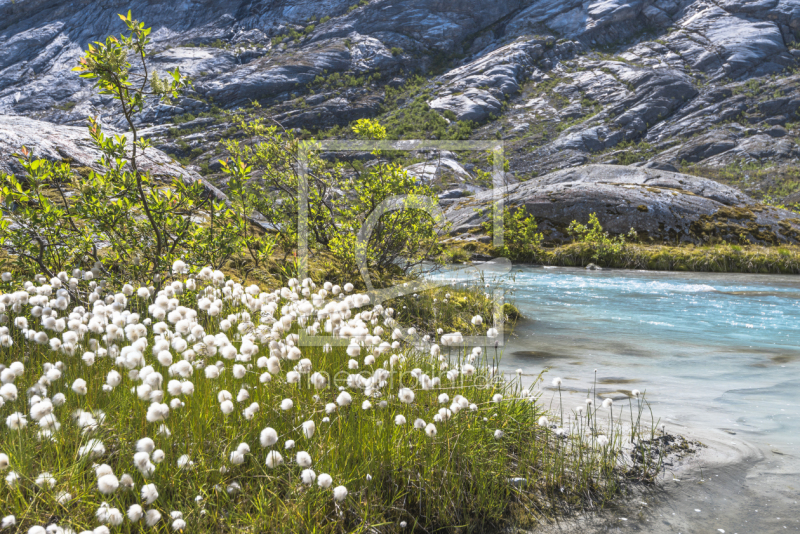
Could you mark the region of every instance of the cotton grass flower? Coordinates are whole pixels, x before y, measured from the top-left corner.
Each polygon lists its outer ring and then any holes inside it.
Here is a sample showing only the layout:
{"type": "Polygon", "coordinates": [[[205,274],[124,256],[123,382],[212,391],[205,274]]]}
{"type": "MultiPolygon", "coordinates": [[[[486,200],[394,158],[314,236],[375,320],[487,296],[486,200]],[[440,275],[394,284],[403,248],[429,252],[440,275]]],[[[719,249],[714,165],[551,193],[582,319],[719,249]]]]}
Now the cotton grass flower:
{"type": "Polygon", "coordinates": [[[149,527],[153,527],[161,520],[162,514],[157,510],[151,509],[146,512],[145,517],[145,524],[149,527]]]}
{"type": "Polygon", "coordinates": [[[280,465],[284,462],[282,455],[276,451],[270,451],[267,455],[266,459],[266,463],[267,467],[271,469],[275,468],[280,465]]]}
{"type": "Polygon", "coordinates": [[[24,429],[27,425],[27,420],[23,414],[19,412],[16,412],[9,415],[6,419],[6,424],[9,429],[14,430],[20,430],[24,429]]]}
{"type": "Polygon", "coordinates": [[[310,467],[312,464],[312,457],[305,451],[301,451],[296,454],[296,463],[301,467],[310,467]]]}
{"type": "Polygon", "coordinates": [[[607,436],[603,435],[599,436],[598,435],[597,442],[598,446],[602,447],[606,447],[609,443],[609,440],[607,436]]]}
{"type": "Polygon", "coordinates": [[[0,521],[0,529],[6,529],[12,527],[16,525],[16,519],[14,515],[10,515],[3,517],[0,521]]]}
{"type": "Polygon", "coordinates": [[[74,381],[71,388],[77,395],[85,396],[88,392],[86,380],[79,378],[74,381]]]}
{"type": "Polygon", "coordinates": [[[326,473],[322,473],[317,478],[317,482],[319,487],[325,489],[329,488],[332,484],[333,480],[331,476],[326,473]]]}
{"type": "Polygon", "coordinates": [[[140,452],[152,453],[155,449],[155,445],[154,441],[150,438],[146,437],[141,439],[137,441],[136,448],[137,451],[140,452]]]}
{"type": "Polygon", "coordinates": [[[138,522],[142,518],[144,514],[143,507],[137,504],[134,504],[128,508],[127,515],[129,520],[134,523],[138,522]]]}
{"type": "Polygon", "coordinates": [[[312,469],[304,469],[301,473],[300,477],[303,484],[307,485],[311,485],[317,477],[315,473],[312,469]]]}
{"type": "Polygon", "coordinates": [[[413,402],[415,398],[414,391],[408,388],[401,388],[398,392],[398,398],[402,403],[409,404],[413,402]]]}
{"type": "Polygon", "coordinates": [[[107,495],[111,495],[118,489],[119,485],[119,481],[116,476],[112,473],[99,476],[97,483],[98,489],[102,494],[107,495]]]}
{"type": "Polygon", "coordinates": [[[433,423],[429,423],[425,428],[425,432],[428,437],[435,437],[437,434],[437,429],[436,427],[433,423]]]}
{"type": "Polygon", "coordinates": [[[141,491],[141,496],[143,501],[148,505],[152,504],[158,498],[159,494],[155,485],[153,483],[142,486],[141,491]]]}
{"type": "Polygon", "coordinates": [[[350,405],[352,402],[352,398],[349,393],[342,391],[337,397],[336,402],[339,406],[344,407],[350,405]]]}
{"type": "Polygon", "coordinates": [[[348,491],[345,486],[337,486],[333,491],[334,500],[337,502],[343,502],[346,498],[348,494],[348,491]]]}
{"type": "Polygon", "coordinates": [[[6,483],[7,484],[9,488],[15,488],[18,482],[19,478],[19,474],[13,471],[12,471],[5,477],[6,483]]]}
{"type": "Polygon", "coordinates": [[[541,417],[540,417],[538,421],[538,425],[541,427],[549,427],[549,421],[547,417],[543,416],[541,417]]]}
{"type": "Polygon", "coordinates": [[[109,508],[106,515],[106,523],[112,526],[119,526],[124,522],[124,517],[121,511],[117,508],[109,508]]]}
{"type": "Polygon", "coordinates": [[[261,446],[265,448],[270,447],[276,444],[278,440],[278,434],[272,427],[268,427],[263,429],[260,435],[260,440],[261,446]]]}
{"type": "Polygon", "coordinates": [[[307,439],[311,439],[315,433],[316,429],[316,425],[313,420],[309,420],[302,423],[302,430],[304,435],[307,439]]]}
{"type": "Polygon", "coordinates": [[[401,414],[397,414],[394,419],[395,425],[399,426],[403,426],[407,423],[406,418],[401,414]]]}
{"type": "Polygon", "coordinates": [[[608,408],[612,407],[613,403],[613,400],[610,398],[605,398],[602,404],[603,408],[608,408]]]}
{"type": "Polygon", "coordinates": [[[41,472],[35,480],[35,484],[41,488],[47,487],[52,488],[56,485],[56,479],[48,472],[41,472]]]}

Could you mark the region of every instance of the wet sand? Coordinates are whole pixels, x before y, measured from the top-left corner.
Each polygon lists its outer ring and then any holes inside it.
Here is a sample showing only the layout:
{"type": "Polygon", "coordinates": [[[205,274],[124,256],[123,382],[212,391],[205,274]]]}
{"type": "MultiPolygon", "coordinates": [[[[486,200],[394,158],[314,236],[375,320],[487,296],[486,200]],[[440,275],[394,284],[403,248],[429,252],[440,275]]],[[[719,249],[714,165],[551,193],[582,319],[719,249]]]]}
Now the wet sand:
{"type": "Polygon", "coordinates": [[[785,457],[720,431],[684,428],[675,428],[675,432],[707,446],[666,468],[655,486],[641,486],[634,488],[631,495],[621,498],[619,502],[602,510],[578,515],[550,525],[543,525],[531,532],[538,534],[586,534],[628,532],[689,534],[702,532],[751,533],[800,532],[800,476],[785,457]]]}

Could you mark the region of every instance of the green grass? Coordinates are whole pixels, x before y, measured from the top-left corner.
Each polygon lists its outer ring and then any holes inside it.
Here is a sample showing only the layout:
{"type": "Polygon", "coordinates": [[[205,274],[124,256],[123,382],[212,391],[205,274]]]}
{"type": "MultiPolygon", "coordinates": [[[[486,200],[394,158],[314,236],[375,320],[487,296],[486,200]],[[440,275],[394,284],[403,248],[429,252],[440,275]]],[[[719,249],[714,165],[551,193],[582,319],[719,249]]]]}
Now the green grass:
{"type": "MultiPolygon", "coordinates": [[[[597,251],[594,245],[587,243],[571,243],[542,249],[530,257],[529,263],[558,266],[582,267],[592,263],[605,267],[648,270],[679,271],[758,273],[769,274],[800,274],[800,247],[791,245],[779,246],[770,246],[719,244],[702,246],[686,245],[679,246],[627,244],[620,253],[612,257],[604,257],[601,261],[596,260],[597,251]]],[[[479,251],[489,255],[493,252],[488,247],[483,247],[479,251]]],[[[478,251],[475,246],[470,245],[470,252],[478,251]]]]}
{"type": "Polygon", "coordinates": [[[751,162],[737,161],[727,165],[714,167],[698,164],[682,163],[680,172],[710,179],[746,190],[750,195],[760,199],[770,200],[774,204],[778,204],[786,197],[800,190],[800,167],[793,163],[780,165],[769,162],[751,162]]]}
{"type": "MultiPolygon", "coordinates": [[[[197,280],[197,288],[181,280],[157,298],[107,295],[117,306],[88,307],[94,314],[75,306],[100,289],[83,281],[72,287],[72,304],[56,314],[71,318],[75,333],[47,331],[31,305],[20,302],[0,336],[2,362],[24,362],[24,371],[14,378],[19,398],[9,395],[0,411],[3,420],[18,411],[30,421],[23,430],[3,429],[0,451],[11,458],[4,477],[12,471],[20,477],[15,485],[0,485],[0,514],[14,515],[20,532],[50,522],[79,531],[96,528],[101,522],[95,515],[102,502],[123,512],[142,502],[141,486],[154,483],[159,497],[144,508],[160,511],[157,531],[170,531],[170,512],[181,512],[190,532],[400,532],[405,521],[410,531],[492,530],[512,524],[530,525],[567,511],[598,506],[617,495],[627,477],[650,479],[658,464],[631,470],[618,460],[617,451],[624,440],[619,421],[610,422],[608,409],[552,418],[553,427],[537,425],[545,409],[519,381],[491,378],[490,367],[500,354],[483,346],[479,355],[469,347],[443,347],[439,356],[428,347],[393,340],[395,328],[418,321],[420,332],[438,337],[422,319],[432,315],[469,333],[482,333],[486,327],[473,325],[474,314],[494,305],[475,286],[441,290],[426,301],[412,295],[394,302],[398,324],[385,309],[356,305],[353,299],[332,298],[324,316],[298,321],[290,312],[308,313],[306,304],[271,296],[257,288],[250,297],[239,284],[197,280]],[[291,348],[303,324],[316,329],[329,341],[348,340],[324,334],[327,319],[361,337],[371,330],[370,341],[354,348],[310,346],[291,348]],[[61,426],[47,435],[34,421],[27,391],[35,392],[39,402],[64,396],[64,403],[51,411],[61,426]],[[296,452],[307,451],[316,475],[330,474],[333,487],[345,486],[349,495],[337,502],[331,489],[302,483],[296,452]],[[132,463],[138,440],[149,436],[165,456],[148,479],[132,463]],[[118,478],[127,472],[136,488],[105,495],[99,493],[94,469],[105,464],[118,478]],[[21,316],[31,329],[64,340],[59,350],[24,339],[21,316]],[[115,329],[94,323],[131,324],[153,321],[122,339],[102,339],[115,329]],[[149,421],[146,415],[153,401],[171,405],[164,421],[149,421]],[[219,314],[194,311],[205,296],[222,305],[219,314]],[[95,457],[79,455],[79,449],[96,439],[104,448],[95,457]],[[279,435],[277,443],[262,447],[259,435],[268,426],[279,435]],[[231,455],[244,442],[250,446],[242,464],[233,464],[231,455]],[[436,426],[435,436],[411,426],[417,417],[436,426]],[[285,462],[271,469],[264,460],[271,451],[280,452],[285,462]],[[415,399],[407,404],[397,400],[401,386],[414,389],[415,399]],[[225,416],[219,396],[227,391],[232,396],[232,413],[225,416]],[[352,404],[329,407],[340,396],[340,386],[352,396],[352,404]],[[181,337],[190,349],[155,347],[181,337]],[[113,370],[123,375],[119,386],[103,388],[113,370]],[[191,336],[172,322],[181,318],[198,330],[191,336]],[[367,390],[354,384],[356,372],[373,381],[367,390]],[[42,472],[55,479],[52,488],[35,484],[42,472]],[[179,392],[172,381],[193,383],[194,393],[179,392]],[[81,430],[75,419],[81,412],[95,421],[81,430]],[[306,437],[302,423],[315,422],[316,432],[306,437]],[[606,432],[612,443],[601,447],[597,431],[606,432]],[[85,395],[72,388],[79,378],[86,381],[85,395]],[[451,404],[461,395],[467,399],[460,411],[451,404]],[[242,412],[254,403],[259,406],[250,419],[242,412]],[[179,315],[163,319],[162,305],[179,315]],[[284,398],[294,401],[291,410],[280,409],[284,398]],[[556,435],[555,423],[566,429],[566,438],[556,435]],[[210,368],[222,369],[218,378],[207,377],[210,368]],[[449,407],[452,411],[448,420],[436,421],[449,407]],[[244,338],[259,347],[252,355],[244,338]],[[526,487],[512,482],[515,477],[527,479],[526,487]],[[315,383],[315,372],[328,379],[315,383]],[[192,464],[177,465],[182,456],[192,464]],[[401,415],[408,424],[394,424],[401,415]],[[294,384],[293,370],[302,371],[294,384]]],[[[2,301],[12,309],[12,294],[22,283],[4,283],[2,301]]],[[[132,532],[145,528],[126,519],[115,531],[132,532]]],[[[39,283],[27,286],[30,294],[52,292],[39,283]]]]}

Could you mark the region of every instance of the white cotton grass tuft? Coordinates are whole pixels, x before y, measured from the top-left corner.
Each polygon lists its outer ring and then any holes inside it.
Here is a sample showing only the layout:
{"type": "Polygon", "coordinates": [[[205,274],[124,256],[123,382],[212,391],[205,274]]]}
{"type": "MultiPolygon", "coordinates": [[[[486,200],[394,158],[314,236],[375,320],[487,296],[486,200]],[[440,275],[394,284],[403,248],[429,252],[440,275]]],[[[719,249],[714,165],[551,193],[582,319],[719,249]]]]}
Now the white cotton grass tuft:
{"type": "Polygon", "coordinates": [[[149,527],[153,527],[160,521],[162,516],[160,512],[154,509],[149,509],[145,514],[145,524],[149,527]]]}
{"type": "Polygon", "coordinates": [[[81,396],[85,396],[88,392],[86,380],[79,378],[73,382],[71,389],[77,394],[81,396]]]}
{"type": "Polygon", "coordinates": [[[549,427],[549,421],[547,417],[543,416],[541,417],[540,417],[538,421],[538,425],[541,427],[549,427]]]}
{"type": "Polygon", "coordinates": [[[337,397],[336,402],[339,406],[344,407],[350,405],[352,402],[352,397],[348,392],[342,391],[337,397]]]}
{"type": "Polygon", "coordinates": [[[128,508],[127,515],[129,520],[134,523],[138,522],[144,515],[144,511],[141,505],[135,504],[128,508]]]}
{"type": "Polygon", "coordinates": [[[408,388],[401,388],[398,392],[398,398],[402,403],[409,404],[413,402],[415,398],[414,391],[408,388]]]}
{"type": "Polygon", "coordinates": [[[608,437],[604,435],[601,435],[597,437],[597,442],[598,446],[602,447],[606,447],[609,443],[609,441],[608,437]]]}
{"type": "Polygon", "coordinates": [[[118,489],[119,485],[119,481],[113,473],[109,473],[99,477],[97,483],[98,489],[102,494],[107,495],[111,495],[118,489]]]}
{"type": "Polygon", "coordinates": [[[16,519],[14,515],[10,515],[3,517],[0,521],[0,529],[5,529],[10,528],[16,525],[16,519]]]}
{"type": "Polygon", "coordinates": [[[153,440],[149,437],[145,437],[137,441],[136,448],[137,451],[140,452],[152,453],[155,449],[155,444],[153,440]]]}
{"type": "Polygon", "coordinates": [[[337,486],[333,491],[334,500],[337,502],[343,502],[346,498],[348,494],[348,489],[344,486],[337,486]]]}
{"type": "Polygon", "coordinates": [[[331,476],[326,473],[321,473],[317,478],[317,482],[319,487],[325,489],[329,488],[332,484],[333,480],[331,476]]]}
{"type": "Polygon", "coordinates": [[[314,436],[316,429],[316,425],[313,420],[309,420],[302,423],[302,428],[303,434],[305,438],[310,439],[314,436]]]}
{"type": "Polygon", "coordinates": [[[602,404],[603,408],[608,408],[612,407],[613,403],[613,401],[611,398],[607,398],[605,399],[604,399],[602,404]]]}
{"type": "Polygon", "coordinates": [[[296,455],[296,463],[301,467],[310,467],[312,464],[312,459],[308,452],[304,451],[299,451],[296,455]]]}
{"type": "Polygon", "coordinates": [[[148,505],[152,504],[158,498],[159,494],[155,485],[153,483],[142,486],[141,491],[141,495],[144,502],[148,505]]]}
{"type": "Polygon", "coordinates": [[[304,469],[301,473],[300,477],[303,484],[308,485],[312,485],[316,478],[316,473],[311,469],[304,469]]]}
{"type": "Polygon", "coordinates": [[[270,451],[267,455],[266,460],[266,464],[268,468],[272,469],[277,467],[282,464],[284,461],[282,456],[279,452],[275,451],[270,451]]]}
{"type": "Polygon", "coordinates": [[[552,383],[553,387],[560,388],[562,384],[562,378],[558,377],[557,377],[553,379],[552,383]]]}
{"type": "Polygon", "coordinates": [[[0,453],[0,471],[5,471],[10,465],[10,460],[8,455],[4,453],[0,453]]]}
{"type": "Polygon", "coordinates": [[[278,440],[278,434],[272,427],[268,427],[263,429],[260,435],[260,440],[261,446],[265,448],[270,447],[276,444],[278,440]]]}

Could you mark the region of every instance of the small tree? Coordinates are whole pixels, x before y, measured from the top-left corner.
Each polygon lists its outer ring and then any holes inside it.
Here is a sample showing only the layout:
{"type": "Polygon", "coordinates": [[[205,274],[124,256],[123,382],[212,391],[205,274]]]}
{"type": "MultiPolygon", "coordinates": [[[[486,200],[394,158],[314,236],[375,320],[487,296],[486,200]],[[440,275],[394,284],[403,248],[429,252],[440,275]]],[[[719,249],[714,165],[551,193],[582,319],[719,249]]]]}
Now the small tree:
{"type": "Polygon", "coordinates": [[[69,267],[92,265],[96,269],[120,276],[126,280],[160,285],[160,273],[169,272],[174,261],[187,254],[189,247],[197,263],[218,265],[238,249],[240,225],[235,219],[235,213],[222,203],[212,201],[199,181],[188,183],[178,177],[167,183],[160,182],[140,167],[140,157],[150,146],[149,141],[139,137],[134,117],[144,109],[146,98],[166,99],[177,96],[189,82],[176,68],[165,80],[149,69],[146,59],[150,30],[128,15],[119,15],[130,33],[91,44],[75,69],[82,77],[92,79],[100,94],[109,95],[115,100],[130,130],[131,138],[122,135],[106,136],[98,122],[90,117],[89,131],[92,142],[101,154],[97,166],[100,170],[80,179],[71,172],[69,165],[36,159],[24,146],[19,157],[26,174],[22,179],[6,175],[0,176],[3,198],[3,210],[8,220],[0,221],[0,246],[18,259],[18,267],[27,272],[42,272],[50,276],[69,267]],[[141,69],[135,73],[129,58],[139,62],[141,69]]]}
{"type": "Polygon", "coordinates": [[[623,251],[626,245],[626,239],[637,239],[637,233],[632,227],[627,234],[614,237],[610,237],[608,232],[604,231],[597,217],[596,213],[591,213],[588,224],[584,225],[576,221],[572,221],[566,231],[578,242],[581,242],[592,245],[594,251],[593,258],[596,261],[608,261],[612,259],[623,251]]]}
{"type": "MultiPolygon", "coordinates": [[[[332,256],[337,270],[345,277],[354,275],[362,264],[370,273],[382,276],[392,272],[408,271],[428,257],[438,245],[438,230],[445,219],[433,208],[432,193],[428,187],[417,183],[400,165],[384,162],[376,150],[377,163],[369,165],[330,163],[318,153],[315,141],[303,141],[279,125],[266,123],[262,118],[247,116],[242,112],[237,123],[246,134],[246,141],[229,141],[225,144],[232,157],[222,166],[232,179],[232,198],[242,198],[245,205],[259,212],[278,234],[277,245],[287,258],[296,250],[299,237],[298,221],[301,207],[307,212],[308,245],[311,252],[332,256]],[[300,164],[305,164],[306,191],[302,191],[300,164]]],[[[386,131],[378,122],[364,119],[357,121],[352,130],[362,139],[386,140],[386,131]]]]}
{"type": "MultiPolygon", "coordinates": [[[[504,207],[503,214],[503,247],[494,252],[513,261],[533,261],[540,250],[543,239],[542,233],[538,232],[538,224],[533,216],[527,213],[524,208],[518,207],[512,211],[508,207],[504,207]]],[[[492,220],[483,223],[483,227],[492,238],[494,237],[494,225],[492,220]]]]}
{"type": "MultiPolygon", "coordinates": [[[[338,198],[336,204],[339,220],[336,231],[330,243],[330,250],[350,271],[359,264],[359,256],[365,263],[368,270],[374,270],[381,276],[393,271],[406,272],[430,257],[438,245],[438,230],[443,227],[445,220],[429,187],[418,183],[415,177],[409,175],[400,164],[386,162],[379,159],[377,163],[359,171],[346,179],[346,186],[352,193],[338,198]]],[[[361,118],[352,128],[358,137],[365,140],[384,141],[387,137],[385,128],[376,121],[361,118]]],[[[376,150],[372,153],[380,159],[381,153],[376,150]]]]}

